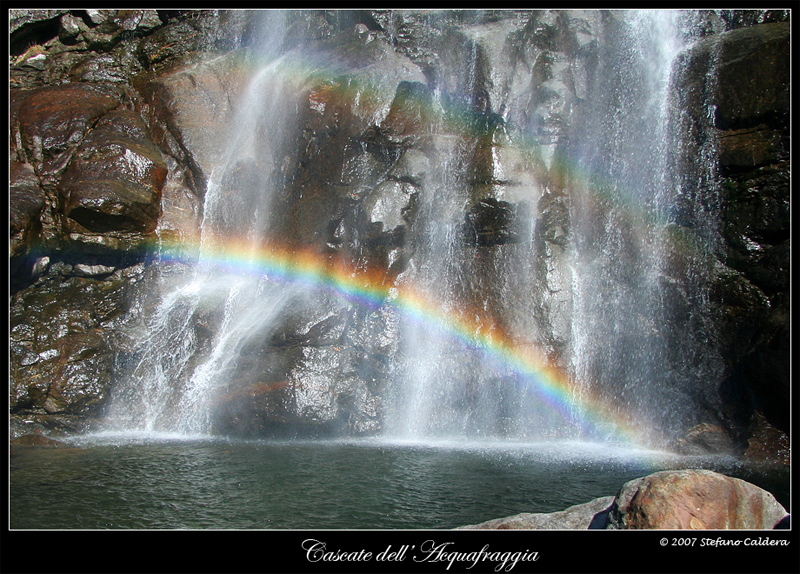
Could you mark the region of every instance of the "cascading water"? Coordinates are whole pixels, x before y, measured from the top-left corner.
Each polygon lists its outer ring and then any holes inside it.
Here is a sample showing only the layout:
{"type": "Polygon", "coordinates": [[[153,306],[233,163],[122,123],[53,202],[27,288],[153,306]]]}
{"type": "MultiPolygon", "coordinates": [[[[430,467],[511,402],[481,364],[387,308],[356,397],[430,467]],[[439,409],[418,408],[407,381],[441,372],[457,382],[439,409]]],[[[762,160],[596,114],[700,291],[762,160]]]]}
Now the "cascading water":
{"type": "MultiPolygon", "coordinates": [[[[664,256],[674,184],[669,170],[673,119],[670,102],[672,62],[690,40],[685,13],[641,11],[616,15],[607,26],[605,45],[588,81],[591,98],[574,110],[551,107],[552,117],[541,118],[535,101],[504,100],[485,72],[479,34],[454,46],[471,57],[444,71],[431,88],[423,151],[429,163],[409,238],[414,253],[395,284],[425,295],[451,324],[440,330],[397,312],[390,297],[382,309],[399,321],[386,335],[394,338],[381,421],[385,436],[417,440],[440,438],[523,440],[578,437],[607,438],[603,425],[586,427],[588,397],[598,396],[643,420],[669,421],[661,412],[665,404],[685,417],[665,374],[672,370],[666,349],[672,336],[662,298],[664,256]],[[540,348],[533,371],[519,367],[520,344],[540,348]],[[563,228],[541,231],[542,221],[553,216],[554,206],[567,206],[563,228]],[[482,237],[478,222],[489,213],[491,226],[502,220],[504,237],[482,237]],[[511,151],[529,162],[511,166],[503,157],[511,151]],[[544,374],[552,361],[559,365],[561,381],[544,374]],[[550,174],[530,175],[521,165],[550,174]]],[[[108,421],[118,428],[210,433],[219,399],[246,379],[266,393],[290,382],[275,379],[260,383],[258,361],[243,351],[266,348],[284,317],[321,293],[256,274],[221,273],[218,264],[202,255],[237,240],[244,267],[257,268],[258,249],[286,228],[275,199],[294,175],[296,133],[302,121],[295,98],[311,85],[311,73],[284,75],[290,56],[278,53],[284,27],[276,11],[262,34],[264,45],[252,52],[253,77],[240,99],[241,108],[231,125],[227,149],[212,172],[206,191],[199,258],[185,272],[164,272],[161,297],[137,351],[137,364],[126,382],[116,387],[108,421]]],[[[313,361],[344,361],[338,347],[309,347],[303,350],[306,366],[289,375],[301,379],[290,398],[298,411],[343,410],[332,389],[340,384],[313,361]]],[[[555,92],[563,82],[547,75],[570,73],[569,65],[546,53],[530,70],[527,82],[555,92]]],[[[339,343],[350,345],[388,328],[384,321],[352,316],[339,343]]],[[[324,113],[331,82],[320,93],[316,107],[324,113]]],[[[375,111],[376,126],[388,109],[375,111]]],[[[336,72],[348,74],[346,62],[336,72]]]]}
{"type": "Polygon", "coordinates": [[[188,268],[175,272],[165,268],[151,287],[160,300],[146,325],[147,333],[136,347],[137,362],[127,379],[116,387],[107,418],[109,429],[207,434],[212,431],[214,402],[241,369],[241,350],[251,342],[268,340],[278,317],[302,291],[241,270],[254,261],[258,251],[274,232],[273,198],[285,175],[285,154],[297,126],[295,98],[303,78],[286,74],[288,56],[280,53],[285,30],[284,12],[264,12],[246,66],[256,71],[241,97],[225,153],[210,175],[205,198],[198,255],[188,268]],[[240,268],[227,272],[210,258],[217,246],[233,241],[242,246],[240,268]]]}
{"type": "MultiPolygon", "coordinates": [[[[675,377],[698,376],[697,367],[670,351],[692,337],[690,325],[672,320],[666,293],[672,287],[668,261],[674,233],[673,211],[680,188],[673,157],[683,152],[683,134],[677,110],[671,107],[674,100],[672,79],[677,55],[690,44],[694,13],[675,11],[644,11],[632,13],[612,40],[594,95],[594,104],[571,159],[580,171],[573,199],[571,216],[574,233],[573,272],[575,309],[572,325],[574,351],[572,357],[576,380],[597,390],[641,421],[650,421],[660,432],[669,434],[692,416],[693,409],[675,377]]],[[[707,157],[708,165],[713,165],[713,157],[707,157]]],[[[714,350],[708,347],[703,352],[713,354],[714,350]]],[[[702,304],[696,313],[704,313],[702,304]]]]}
{"type": "MultiPolygon", "coordinates": [[[[451,153],[438,163],[436,189],[447,196],[430,196],[422,220],[423,230],[411,277],[447,307],[462,312],[471,304],[469,293],[482,291],[479,310],[483,321],[500,320],[511,330],[524,326],[523,338],[536,342],[536,321],[521,321],[519,316],[540,317],[542,306],[550,306],[550,323],[569,322],[571,356],[567,370],[575,381],[572,398],[579,410],[557,414],[538,392],[535,378],[489,358],[478,349],[465,350],[419,327],[407,327],[403,334],[395,418],[399,426],[388,429],[409,438],[454,437],[521,439],[579,436],[588,431],[591,438],[605,438],[605,430],[581,428],[583,394],[587,388],[643,421],[685,417],[689,406],[677,403],[665,374],[669,372],[665,347],[674,327],[668,326],[662,297],[663,261],[675,184],[670,173],[670,142],[674,137],[670,79],[675,58],[690,42],[691,16],[681,12],[627,12],[609,33],[609,43],[593,82],[589,111],[570,120],[578,126],[569,136],[566,166],[572,237],[564,257],[571,272],[571,298],[565,299],[557,284],[570,281],[565,270],[546,269],[550,294],[536,293],[536,273],[530,262],[561,250],[564,244],[536,242],[535,234],[522,234],[514,245],[496,246],[477,255],[464,245],[463,237],[453,231],[470,200],[469,168],[465,165],[472,156],[463,148],[476,145],[474,134],[463,134],[451,153]],[[481,282],[492,282],[488,290],[481,282]]],[[[550,189],[533,186],[518,199],[521,205],[533,205],[550,189]]],[[[536,213],[519,210],[518,226],[533,230],[536,213]]],[[[538,139],[516,128],[516,146],[538,139]]],[[[549,257],[549,265],[558,266],[557,257],[549,257]]]]}

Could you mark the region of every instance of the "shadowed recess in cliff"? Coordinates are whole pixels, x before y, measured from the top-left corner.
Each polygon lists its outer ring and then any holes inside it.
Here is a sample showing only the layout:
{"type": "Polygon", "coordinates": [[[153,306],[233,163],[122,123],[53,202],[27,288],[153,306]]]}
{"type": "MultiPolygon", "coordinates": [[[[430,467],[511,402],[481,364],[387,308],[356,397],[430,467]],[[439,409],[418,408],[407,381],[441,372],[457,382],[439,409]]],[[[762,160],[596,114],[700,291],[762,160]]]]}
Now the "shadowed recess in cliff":
{"type": "Polygon", "coordinates": [[[266,278],[274,283],[307,289],[327,291],[371,310],[389,306],[407,318],[466,348],[478,350],[488,359],[516,372],[520,376],[508,384],[517,384],[536,397],[543,409],[559,415],[580,429],[581,435],[589,439],[610,440],[637,447],[644,447],[651,444],[653,429],[645,429],[619,406],[609,404],[586,389],[577,389],[576,385],[563,370],[551,364],[530,342],[491,323],[475,309],[444,310],[440,302],[409,284],[397,283],[385,271],[357,268],[338,258],[321,255],[310,249],[284,246],[274,243],[259,245],[226,237],[195,244],[161,244],[160,259],[165,262],[193,264],[200,258],[220,274],[266,278]]]}

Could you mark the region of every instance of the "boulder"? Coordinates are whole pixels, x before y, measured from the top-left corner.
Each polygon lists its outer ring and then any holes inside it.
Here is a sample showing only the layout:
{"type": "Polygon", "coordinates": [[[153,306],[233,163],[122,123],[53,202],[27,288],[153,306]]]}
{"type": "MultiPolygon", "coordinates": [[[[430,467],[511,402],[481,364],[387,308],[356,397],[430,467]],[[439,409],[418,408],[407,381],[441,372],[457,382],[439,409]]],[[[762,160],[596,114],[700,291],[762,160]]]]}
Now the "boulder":
{"type": "Polygon", "coordinates": [[[789,520],[789,515],[770,493],[746,481],[707,470],[690,469],[659,472],[627,482],[616,496],[603,497],[553,513],[524,513],[461,527],[458,529],[533,529],[537,530],[578,529],[759,529],[785,528],[789,520]]]}
{"type": "Polygon", "coordinates": [[[772,494],[748,482],[711,471],[691,469],[659,472],[626,483],[617,495],[609,513],[608,529],[772,529],[788,514],[772,494]]]}
{"type": "Polygon", "coordinates": [[[614,496],[608,496],[595,499],[586,503],[572,506],[562,511],[550,513],[521,513],[513,516],[491,520],[478,524],[459,527],[459,529],[522,529],[551,530],[603,528],[605,524],[605,512],[614,501],[614,496]]]}

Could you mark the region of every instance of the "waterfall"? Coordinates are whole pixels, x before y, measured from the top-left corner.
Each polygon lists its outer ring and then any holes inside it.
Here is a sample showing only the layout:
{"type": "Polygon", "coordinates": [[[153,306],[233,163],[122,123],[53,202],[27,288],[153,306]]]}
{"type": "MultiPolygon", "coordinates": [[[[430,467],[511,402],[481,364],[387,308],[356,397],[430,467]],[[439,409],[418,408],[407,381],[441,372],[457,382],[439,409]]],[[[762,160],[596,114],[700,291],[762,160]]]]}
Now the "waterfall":
{"type": "MultiPolygon", "coordinates": [[[[347,137],[341,161],[364,167],[352,183],[343,170],[324,185],[347,199],[300,205],[305,188],[288,184],[301,168],[296,142],[304,121],[298,98],[316,88],[310,105],[317,114],[347,114],[385,96],[356,88],[352,108],[325,106],[358,83],[345,79],[354,52],[337,62],[336,77],[320,88],[309,55],[280,51],[286,25],[281,12],[267,11],[245,68],[253,71],[230,125],[228,141],[208,178],[198,255],[194,262],[159,266],[150,290],[157,295],[136,347],[130,375],[115,388],[108,419],[115,428],[210,433],[220,404],[242,392],[270,397],[253,409],[295,410],[276,424],[336,420],[340,431],[355,408],[368,408],[384,436],[413,440],[446,439],[538,440],[556,438],[606,439],[615,415],[606,411],[598,423],[594,402],[615,405],[647,426],[653,420],[668,431],[671,418],[686,418],[682,396],[670,347],[680,332],[665,298],[674,206],[680,186],[673,171],[681,135],[671,93],[676,56],[693,41],[691,15],[680,11],[634,11],[603,18],[601,43],[580,103],[553,96],[566,87],[573,65],[540,49],[522,82],[541,91],[524,103],[486,72],[486,58],[508,56],[500,49],[488,55],[481,46],[482,32],[460,36],[439,75],[432,75],[428,83],[400,81],[398,89],[429,94],[421,144],[415,149],[368,150],[388,111],[388,104],[365,113],[370,128],[347,137]],[[337,316],[340,295],[326,312],[341,328],[329,342],[281,347],[279,328],[293,312],[330,305],[320,286],[277,281],[257,271],[261,249],[287,231],[285,201],[298,201],[295,214],[310,213],[315,220],[291,240],[316,240],[335,228],[324,249],[363,267],[366,239],[378,223],[405,232],[412,203],[415,215],[406,239],[410,255],[382,304],[337,316]],[[423,182],[383,179],[404,153],[423,155],[429,165],[423,182]],[[439,322],[421,320],[391,298],[395,292],[418,292],[435,307],[439,322]],[[208,254],[235,242],[242,270],[227,272],[208,254]],[[378,354],[388,367],[369,365],[372,340],[391,338],[378,354]],[[378,194],[412,185],[414,200],[378,194]],[[327,221],[323,212],[330,204],[340,210],[327,221]],[[368,211],[369,223],[361,229],[358,218],[368,211]],[[390,222],[381,211],[397,208],[390,222]]],[[[307,144],[337,145],[339,123],[307,144]]],[[[363,24],[355,30],[363,46],[373,40],[363,24]]],[[[397,263],[396,251],[388,250],[387,266],[397,263]]],[[[228,423],[236,427],[240,412],[233,412],[228,423]]]]}
{"type": "MultiPolygon", "coordinates": [[[[691,14],[677,11],[631,11],[608,24],[606,48],[594,74],[589,110],[571,119],[574,126],[564,153],[571,234],[568,244],[537,240],[534,230],[537,198],[552,190],[530,188],[514,199],[534,208],[517,214],[522,233],[518,242],[479,251],[466,247],[456,229],[474,194],[469,177],[477,139],[470,134],[439,143],[435,191],[426,198],[419,247],[407,279],[425,287],[449,314],[479,313],[475,328],[483,321],[500,321],[508,333],[520,333],[528,342],[541,343],[537,330],[563,330],[570,351],[564,375],[572,380],[572,408],[559,413],[532,376],[498,359],[492,349],[464,346],[414,323],[403,327],[387,433],[411,439],[463,437],[511,439],[574,438],[607,438],[602,424],[589,429],[579,421],[594,414],[580,412],[589,395],[595,396],[644,422],[686,417],[686,409],[668,375],[672,368],[667,348],[680,326],[669,325],[663,294],[664,269],[676,183],[671,172],[671,142],[679,142],[671,96],[673,67],[677,55],[691,43],[691,14]],[[547,269],[536,271],[536,259],[547,259],[547,269]],[[543,320],[545,306],[551,316],[543,320]]],[[[512,144],[521,147],[540,137],[542,156],[552,155],[558,138],[516,132],[512,133],[512,144]]],[[[464,63],[469,77],[477,64],[474,58],[464,63]]]]}
{"type": "Polygon", "coordinates": [[[304,78],[285,72],[293,68],[287,55],[280,52],[285,30],[284,12],[266,11],[259,13],[258,35],[254,38],[244,67],[255,70],[237,105],[225,151],[210,174],[205,197],[198,253],[192,263],[173,271],[168,264],[160,266],[148,288],[157,301],[133,354],[137,361],[126,379],[116,386],[107,418],[110,429],[206,434],[212,432],[215,401],[247,366],[240,355],[249,343],[268,341],[278,318],[302,291],[299,287],[274,282],[267,277],[240,270],[253,263],[263,245],[272,238],[276,222],[272,208],[284,177],[286,148],[290,149],[297,123],[295,97],[301,91],[304,78]],[[218,244],[239,244],[238,267],[226,272],[213,255],[218,244]]]}
{"type": "Polygon", "coordinates": [[[572,324],[573,342],[572,365],[577,382],[601,391],[607,398],[642,421],[652,421],[663,432],[692,409],[681,398],[670,371],[687,367],[675,364],[669,348],[687,325],[671,324],[665,290],[670,279],[666,268],[673,226],[670,218],[678,187],[672,156],[681,153],[683,137],[673,105],[672,79],[677,55],[690,44],[691,14],[678,11],[636,11],[612,37],[609,52],[600,71],[595,101],[583,135],[578,137],[572,162],[581,168],[574,185],[571,219],[575,234],[572,266],[575,309],[572,324]]]}

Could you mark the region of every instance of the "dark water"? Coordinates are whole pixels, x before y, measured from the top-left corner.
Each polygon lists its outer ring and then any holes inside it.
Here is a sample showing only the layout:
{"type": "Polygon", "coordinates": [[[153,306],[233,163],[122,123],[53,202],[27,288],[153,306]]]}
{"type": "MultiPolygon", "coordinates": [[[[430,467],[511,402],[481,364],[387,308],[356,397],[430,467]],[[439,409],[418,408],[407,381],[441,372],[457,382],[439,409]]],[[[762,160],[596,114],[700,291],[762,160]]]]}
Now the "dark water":
{"type": "Polygon", "coordinates": [[[174,439],[121,440],[108,438],[77,441],[75,449],[17,448],[10,462],[10,527],[18,529],[447,529],[522,512],[552,512],[602,496],[613,495],[628,480],[666,468],[705,467],[753,481],[770,490],[788,509],[788,477],[742,476],[747,473],[729,460],[677,458],[659,453],[616,449],[583,443],[552,445],[429,445],[366,441],[335,442],[244,442],[174,439]]]}

